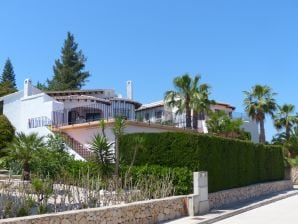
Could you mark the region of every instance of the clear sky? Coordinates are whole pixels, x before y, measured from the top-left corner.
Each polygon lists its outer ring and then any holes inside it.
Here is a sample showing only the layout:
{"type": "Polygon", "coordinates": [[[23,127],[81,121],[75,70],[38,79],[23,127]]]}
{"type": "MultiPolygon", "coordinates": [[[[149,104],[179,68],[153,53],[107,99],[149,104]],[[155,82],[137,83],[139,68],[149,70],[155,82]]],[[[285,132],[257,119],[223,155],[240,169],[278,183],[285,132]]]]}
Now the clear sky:
{"type": "MultiPolygon", "coordinates": [[[[243,90],[248,90],[253,84],[267,84],[278,94],[276,98],[279,104],[292,103],[298,108],[297,86],[298,78],[298,1],[292,0],[182,0],[152,0],[148,1],[136,0],[105,0],[25,0],[2,0],[0,4],[0,71],[8,56],[12,61],[16,75],[18,88],[22,89],[22,81],[29,76],[34,83],[45,80],[53,75],[52,68],[55,59],[60,58],[62,45],[68,31],[73,33],[78,44],[87,58],[86,68],[92,75],[84,88],[112,88],[125,96],[125,80],[133,80],[135,99],[143,103],[162,99],[165,91],[172,88],[172,78],[187,72],[193,75],[202,74],[202,82],[212,85],[212,98],[218,101],[226,102],[237,107],[237,111],[243,111],[243,90]]],[[[267,125],[269,140],[275,131],[268,118],[267,125]]]]}

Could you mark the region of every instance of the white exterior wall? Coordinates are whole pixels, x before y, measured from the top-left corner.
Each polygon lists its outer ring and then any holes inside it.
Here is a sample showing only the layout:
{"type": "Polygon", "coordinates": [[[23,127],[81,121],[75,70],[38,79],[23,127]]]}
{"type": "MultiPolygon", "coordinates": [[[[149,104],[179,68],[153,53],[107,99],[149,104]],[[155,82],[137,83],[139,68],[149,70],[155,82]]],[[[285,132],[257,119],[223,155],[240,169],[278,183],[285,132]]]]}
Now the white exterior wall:
{"type": "Polygon", "coordinates": [[[250,120],[248,121],[244,121],[244,122],[241,127],[242,128],[247,132],[249,132],[251,135],[251,141],[255,143],[259,143],[259,137],[258,124],[255,122],[250,120]]]}
{"type": "Polygon", "coordinates": [[[223,105],[215,104],[216,105],[211,105],[211,109],[213,112],[217,110],[219,110],[224,111],[228,114],[234,111],[233,110],[233,109],[229,107],[227,107],[223,105]]]}
{"type": "MultiPolygon", "coordinates": [[[[65,134],[66,133],[80,143],[84,145],[89,145],[92,140],[93,136],[97,134],[102,134],[101,129],[96,127],[90,127],[88,128],[84,128],[74,129],[64,130],[65,134]]],[[[157,129],[158,128],[142,127],[130,125],[127,125],[124,130],[124,133],[153,133],[168,132],[167,130],[157,129]]],[[[115,138],[112,129],[112,127],[106,127],[105,129],[105,133],[107,138],[109,142],[114,142],[115,138]]]]}
{"type": "Polygon", "coordinates": [[[57,110],[63,110],[63,104],[56,101],[44,93],[39,93],[40,92],[37,88],[32,87],[32,93],[37,93],[39,94],[32,95],[25,98],[22,90],[17,93],[4,98],[4,108],[3,112],[5,116],[7,116],[10,121],[15,128],[17,132],[23,132],[27,134],[34,132],[38,132],[40,136],[44,136],[52,133],[45,127],[29,128],[29,119],[42,117],[46,117],[50,120],[52,120],[52,111],[57,110]]]}

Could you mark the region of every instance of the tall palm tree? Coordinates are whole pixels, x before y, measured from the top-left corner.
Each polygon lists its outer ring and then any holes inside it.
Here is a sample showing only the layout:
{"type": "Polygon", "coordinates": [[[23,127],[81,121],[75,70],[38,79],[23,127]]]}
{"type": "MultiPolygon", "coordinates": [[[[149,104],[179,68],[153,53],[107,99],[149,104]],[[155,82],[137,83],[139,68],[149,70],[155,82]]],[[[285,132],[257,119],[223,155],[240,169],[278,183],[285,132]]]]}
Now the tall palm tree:
{"type": "Polygon", "coordinates": [[[9,144],[7,148],[8,148],[10,157],[11,157],[20,162],[21,162],[23,170],[23,179],[26,180],[30,180],[30,161],[31,161],[33,157],[35,152],[44,148],[45,144],[43,141],[43,137],[39,137],[37,133],[33,133],[28,135],[22,132],[18,133],[17,133],[14,139],[11,144],[9,144]]]}
{"type": "Polygon", "coordinates": [[[280,130],[285,129],[285,137],[287,141],[289,139],[292,132],[293,132],[292,128],[293,130],[294,125],[298,123],[298,117],[294,115],[293,114],[295,110],[295,106],[291,104],[285,104],[281,106],[277,105],[277,107],[278,111],[274,117],[274,124],[275,128],[279,131],[280,130]]]}
{"type": "Polygon", "coordinates": [[[196,76],[193,81],[192,78],[187,74],[185,74],[185,75],[174,78],[173,82],[175,89],[175,91],[172,90],[165,93],[165,102],[167,106],[173,107],[177,107],[177,113],[181,113],[185,112],[186,114],[186,128],[191,128],[191,109],[190,102],[191,104],[192,87],[195,86],[199,79],[200,78],[196,76]]]}
{"type": "Polygon", "coordinates": [[[244,104],[246,113],[255,121],[260,124],[260,131],[259,142],[261,143],[265,143],[265,126],[264,128],[265,115],[268,114],[272,116],[273,118],[273,114],[276,109],[276,103],[274,98],[273,98],[276,93],[273,93],[271,88],[269,86],[263,85],[256,85],[252,87],[250,91],[243,91],[245,95],[244,104]]]}
{"type": "Polygon", "coordinates": [[[197,75],[192,79],[188,74],[184,74],[184,75],[174,78],[173,83],[176,90],[167,91],[164,98],[166,105],[172,107],[177,107],[177,113],[184,113],[185,111],[186,117],[186,128],[192,128],[192,122],[191,113],[193,108],[195,118],[192,120],[197,120],[193,122],[193,128],[197,128],[198,113],[207,110],[209,101],[208,102],[209,91],[210,87],[206,84],[201,84],[203,85],[198,86],[201,76],[197,75]]]}
{"type": "Polygon", "coordinates": [[[210,107],[212,104],[216,104],[214,100],[209,100],[210,90],[210,86],[206,84],[201,84],[201,85],[197,87],[193,87],[193,92],[194,92],[191,98],[191,107],[193,110],[193,129],[197,129],[198,128],[198,124],[199,114],[209,114],[211,111],[210,107]]]}

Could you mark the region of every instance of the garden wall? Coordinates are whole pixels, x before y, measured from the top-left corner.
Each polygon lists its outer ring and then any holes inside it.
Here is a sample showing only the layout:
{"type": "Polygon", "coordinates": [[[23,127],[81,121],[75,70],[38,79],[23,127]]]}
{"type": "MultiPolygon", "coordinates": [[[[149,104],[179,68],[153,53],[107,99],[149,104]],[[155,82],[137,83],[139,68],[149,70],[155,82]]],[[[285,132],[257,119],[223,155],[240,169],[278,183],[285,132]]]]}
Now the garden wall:
{"type": "Polygon", "coordinates": [[[29,224],[33,223],[38,224],[76,224],[95,223],[99,224],[116,223],[143,223],[141,224],[163,222],[188,215],[187,208],[187,196],[173,196],[175,197],[138,202],[123,205],[119,205],[103,208],[98,208],[79,210],[50,214],[31,216],[16,218],[0,220],[0,224],[29,224]]]}
{"type": "Polygon", "coordinates": [[[278,181],[266,183],[256,184],[244,187],[221,191],[209,194],[209,205],[210,209],[217,208],[221,207],[221,206],[233,203],[240,201],[244,201],[255,197],[262,196],[268,194],[291,189],[293,186],[291,181],[289,180],[285,180],[281,181],[278,181]]]}
{"type": "Polygon", "coordinates": [[[296,185],[298,184],[298,167],[292,167],[289,171],[290,175],[289,173],[289,180],[290,178],[292,182],[295,186],[296,185]]]}

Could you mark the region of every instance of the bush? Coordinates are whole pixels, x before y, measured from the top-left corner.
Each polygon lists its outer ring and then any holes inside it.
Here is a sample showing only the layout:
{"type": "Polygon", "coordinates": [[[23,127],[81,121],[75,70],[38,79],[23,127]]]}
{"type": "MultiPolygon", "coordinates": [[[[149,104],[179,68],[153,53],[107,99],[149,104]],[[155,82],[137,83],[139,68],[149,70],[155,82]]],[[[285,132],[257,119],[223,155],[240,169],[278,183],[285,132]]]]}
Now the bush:
{"type": "Polygon", "coordinates": [[[4,148],[5,147],[7,143],[11,142],[14,137],[15,130],[11,123],[10,122],[5,115],[0,115],[0,149],[4,148]]]}
{"type": "Polygon", "coordinates": [[[129,176],[127,176],[127,174],[129,167],[127,166],[121,166],[121,175],[124,180],[125,175],[131,179],[132,179],[133,185],[140,179],[152,176],[155,176],[158,180],[158,178],[161,179],[167,175],[170,175],[173,180],[173,183],[175,190],[174,189],[176,195],[183,195],[192,193],[192,171],[186,168],[181,168],[177,167],[173,168],[165,167],[157,165],[146,165],[142,166],[133,166],[129,172],[129,176]]]}
{"type": "Polygon", "coordinates": [[[137,153],[134,163],[136,166],[149,165],[156,165],[175,168],[176,167],[185,167],[192,171],[208,171],[209,185],[209,192],[215,192],[221,190],[248,185],[261,182],[278,180],[283,179],[284,171],[283,157],[281,147],[268,145],[255,144],[248,142],[237,140],[226,139],[212,136],[186,133],[141,133],[125,135],[120,139],[120,157],[123,164],[129,165],[133,157],[134,149],[133,143],[135,138],[144,138],[142,150],[137,153]]]}

